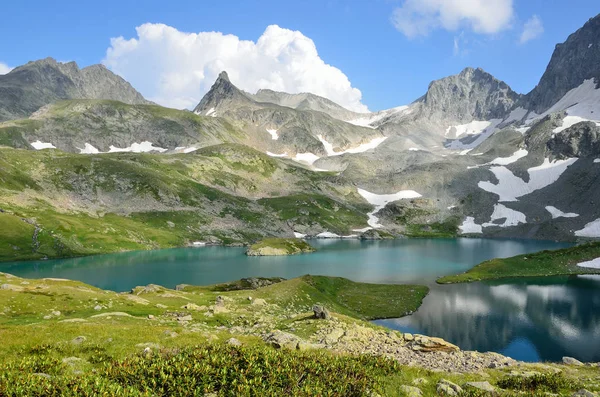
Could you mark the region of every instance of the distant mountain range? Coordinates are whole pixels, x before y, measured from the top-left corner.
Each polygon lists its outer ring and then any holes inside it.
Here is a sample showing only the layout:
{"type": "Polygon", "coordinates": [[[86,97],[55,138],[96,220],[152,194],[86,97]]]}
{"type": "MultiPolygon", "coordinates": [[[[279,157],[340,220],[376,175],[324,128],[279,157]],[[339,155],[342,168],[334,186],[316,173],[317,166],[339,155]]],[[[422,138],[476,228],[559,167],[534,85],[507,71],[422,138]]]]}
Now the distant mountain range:
{"type": "MultiPolygon", "coordinates": [[[[196,211],[204,223],[179,234],[177,245],[194,239],[227,242],[248,242],[260,235],[328,235],[332,233],[377,238],[387,235],[433,236],[476,235],[570,240],[600,237],[600,16],[596,16],[556,48],[539,84],[528,94],[520,94],[482,69],[466,68],[460,74],[433,81],[424,95],[408,105],[373,113],[354,113],[329,100],[310,93],[291,94],[269,90],[248,93],[236,87],[224,71],[193,111],[167,109],[145,100],[130,84],[98,64],[80,70],[75,63],[62,64],[49,58],[25,64],[0,77],[0,145],[20,149],[59,149],[71,164],[92,161],[84,174],[55,172],[49,181],[22,184],[8,153],[13,149],[4,149],[6,168],[0,167],[0,206],[20,215],[31,210],[32,199],[52,203],[53,211],[91,214],[105,220],[108,213],[130,217],[141,211],[127,204],[127,200],[141,200],[172,223],[173,211],[196,211]],[[151,175],[176,172],[186,168],[184,186],[196,183],[228,196],[218,197],[220,212],[208,211],[183,199],[184,190],[156,189],[151,175]],[[152,162],[152,166],[136,168],[135,174],[148,172],[142,185],[131,182],[105,189],[97,184],[98,169],[90,165],[105,158],[121,164],[152,162]],[[103,155],[107,152],[154,152],[154,161],[142,155],[103,155]],[[255,212],[267,214],[268,223],[251,223],[255,212]],[[286,170],[279,176],[275,187],[269,177],[276,170],[286,170]],[[49,198],[59,196],[71,200],[69,204],[49,198]]],[[[35,181],[35,167],[22,170],[35,181]]],[[[147,219],[141,223],[151,229],[160,228],[147,219]]],[[[109,173],[103,171],[102,178],[119,178],[109,173]]],[[[45,153],[44,167],[52,167],[45,153]]],[[[52,229],[54,220],[43,226],[52,229]]]]}

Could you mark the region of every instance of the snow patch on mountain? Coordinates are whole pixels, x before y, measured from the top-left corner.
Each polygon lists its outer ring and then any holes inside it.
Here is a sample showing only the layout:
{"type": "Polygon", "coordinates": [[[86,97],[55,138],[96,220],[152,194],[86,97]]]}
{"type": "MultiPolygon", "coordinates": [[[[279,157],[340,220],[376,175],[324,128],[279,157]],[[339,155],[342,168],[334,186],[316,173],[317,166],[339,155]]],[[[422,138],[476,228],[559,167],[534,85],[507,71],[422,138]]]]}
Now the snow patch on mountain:
{"type": "Polygon", "coordinates": [[[593,163],[600,163],[600,158],[596,159],[594,159],[593,163]]]}
{"type": "Polygon", "coordinates": [[[516,226],[520,223],[527,223],[525,214],[507,207],[502,204],[496,204],[492,215],[490,221],[481,225],[484,227],[491,227],[495,226],[500,227],[509,227],[516,226]],[[494,223],[494,221],[504,219],[505,219],[504,223],[500,224],[494,223]]]}
{"type": "Polygon", "coordinates": [[[278,140],[279,137],[277,132],[279,131],[275,129],[266,129],[266,130],[271,136],[273,141],[274,140],[278,140]]]}
{"type": "Polygon", "coordinates": [[[346,122],[359,126],[375,129],[378,122],[393,115],[406,114],[410,113],[409,106],[405,105],[390,109],[372,113],[365,114],[364,116],[356,119],[351,120],[347,120],[346,122]]]}
{"type": "Polygon", "coordinates": [[[404,199],[418,198],[423,196],[422,195],[412,190],[403,190],[393,194],[377,194],[369,192],[363,189],[357,188],[358,193],[368,202],[376,208],[368,214],[368,225],[374,228],[380,228],[384,226],[379,223],[379,218],[373,215],[385,207],[388,203],[404,199]]]}
{"type": "Polygon", "coordinates": [[[345,150],[338,152],[335,151],[332,144],[325,139],[322,135],[318,135],[318,138],[323,145],[328,156],[336,156],[351,153],[351,154],[362,153],[372,149],[374,149],[387,139],[387,137],[381,137],[375,138],[370,141],[366,143],[361,144],[357,147],[345,150]]]}
{"type": "Polygon", "coordinates": [[[529,177],[528,183],[516,176],[509,170],[503,166],[492,167],[490,170],[498,180],[497,184],[487,181],[481,181],[477,184],[481,189],[499,195],[499,202],[517,201],[518,198],[526,195],[550,185],[558,180],[559,178],[570,165],[577,161],[577,158],[551,161],[546,157],[543,163],[539,166],[528,169],[529,177]]]}
{"type": "Polygon", "coordinates": [[[155,151],[162,153],[168,150],[168,149],[153,146],[153,142],[145,141],[144,142],[131,144],[129,147],[123,148],[119,148],[111,145],[109,149],[109,153],[123,152],[144,153],[155,151]]]}
{"type": "Polygon", "coordinates": [[[555,207],[551,206],[546,206],[545,208],[551,215],[553,219],[560,218],[560,217],[571,218],[578,217],[579,215],[580,214],[572,213],[567,213],[563,212],[555,207]]]}
{"type": "Polygon", "coordinates": [[[577,266],[582,267],[589,268],[600,269],[600,258],[597,258],[592,260],[583,262],[577,264],[577,266]]]}
{"type": "Polygon", "coordinates": [[[541,115],[535,115],[528,120],[529,123],[540,119],[551,113],[566,110],[567,114],[563,121],[562,125],[553,130],[554,134],[560,132],[581,121],[593,121],[600,126],[600,89],[596,89],[596,84],[593,79],[586,79],[582,84],[566,93],[561,99],[541,115]]]}
{"type": "Polygon", "coordinates": [[[99,154],[100,152],[99,150],[92,145],[88,143],[85,143],[84,148],[76,148],[80,150],[80,154],[99,154]]]}
{"type": "Polygon", "coordinates": [[[528,151],[525,149],[519,149],[512,155],[508,157],[500,157],[493,160],[488,163],[490,165],[506,165],[511,164],[528,155],[528,151]]]}
{"type": "MultiPolygon", "coordinates": [[[[470,123],[462,125],[448,127],[451,128],[455,128],[456,133],[463,133],[455,136],[460,139],[453,139],[450,143],[446,145],[446,149],[461,150],[471,150],[479,145],[494,133],[496,132],[498,125],[503,121],[500,119],[492,119],[488,121],[474,121],[470,123]],[[472,135],[476,136],[475,140],[467,138],[472,135]]],[[[453,131],[446,129],[446,135],[453,131]]]]}
{"type": "Polygon", "coordinates": [[[600,218],[593,221],[591,222],[586,224],[584,228],[575,232],[575,235],[581,237],[590,237],[594,238],[596,237],[600,237],[600,218]]]}
{"type": "Polygon", "coordinates": [[[29,144],[36,150],[49,149],[56,149],[56,147],[51,143],[46,143],[42,142],[39,140],[29,144]]]}
{"type": "Polygon", "coordinates": [[[214,107],[210,108],[205,114],[205,116],[209,116],[216,117],[216,112],[214,107]]]}
{"type": "Polygon", "coordinates": [[[475,217],[467,217],[459,227],[462,233],[460,234],[480,234],[484,231],[482,231],[482,226],[478,224],[475,223],[474,218],[475,217]]]}
{"type": "Polygon", "coordinates": [[[491,121],[481,121],[475,120],[471,122],[466,124],[451,126],[447,128],[444,136],[453,139],[459,138],[465,135],[474,135],[482,133],[483,131],[491,125],[491,121]]]}
{"type": "Polygon", "coordinates": [[[271,157],[288,157],[287,152],[285,152],[282,154],[277,154],[267,151],[266,154],[271,157]]]}
{"type": "Polygon", "coordinates": [[[311,165],[320,158],[320,157],[312,153],[308,152],[304,153],[297,153],[293,159],[295,161],[305,163],[309,165],[311,165]]]}
{"type": "Polygon", "coordinates": [[[503,119],[502,125],[507,125],[511,123],[516,121],[520,121],[524,119],[528,112],[528,110],[522,107],[517,107],[516,109],[512,110],[508,117],[504,120],[503,119]]]}

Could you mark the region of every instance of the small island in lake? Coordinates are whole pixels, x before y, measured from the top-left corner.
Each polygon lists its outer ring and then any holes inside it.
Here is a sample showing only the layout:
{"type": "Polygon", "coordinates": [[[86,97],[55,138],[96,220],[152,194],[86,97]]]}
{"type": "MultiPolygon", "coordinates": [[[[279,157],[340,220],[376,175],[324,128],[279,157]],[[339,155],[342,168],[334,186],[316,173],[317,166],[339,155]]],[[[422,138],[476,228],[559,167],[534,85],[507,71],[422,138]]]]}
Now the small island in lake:
{"type": "Polygon", "coordinates": [[[250,246],[245,255],[252,256],[276,256],[293,255],[305,253],[311,253],[317,250],[304,240],[293,238],[267,238],[250,246]]]}

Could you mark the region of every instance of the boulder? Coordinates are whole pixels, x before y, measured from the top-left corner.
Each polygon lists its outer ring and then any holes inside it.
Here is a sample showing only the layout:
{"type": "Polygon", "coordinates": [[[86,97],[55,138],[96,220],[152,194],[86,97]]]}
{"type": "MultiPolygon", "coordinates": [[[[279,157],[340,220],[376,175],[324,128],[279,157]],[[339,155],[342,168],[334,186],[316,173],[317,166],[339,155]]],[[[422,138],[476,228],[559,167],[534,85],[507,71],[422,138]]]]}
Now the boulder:
{"type": "Polygon", "coordinates": [[[275,330],[264,337],[265,342],[277,348],[287,349],[294,350],[298,349],[299,344],[303,342],[301,338],[300,338],[295,335],[278,330],[275,330]]]}
{"type": "Polygon", "coordinates": [[[495,387],[491,385],[488,381],[485,381],[481,382],[468,382],[462,387],[467,390],[472,390],[478,392],[483,392],[490,396],[495,396],[499,395],[495,387]]]}
{"type": "Polygon", "coordinates": [[[253,300],[252,301],[252,305],[260,306],[264,306],[268,304],[267,303],[264,299],[258,298],[253,300]]]}
{"type": "Polygon", "coordinates": [[[580,361],[574,358],[565,356],[565,357],[562,358],[563,363],[569,365],[583,366],[584,364],[580,361]]]}
{"type": "MultiPolygon", "coordinates": [[[[450,343],[440,338],[434,337],[429,337],[421,335],[416,335],[413,342],[411,342],[410,346],[414,351],[431,352],[456,352],[460,350],[457,346],[450,343]]],[[[406,341],[406,333],[404,337],[406,341]]]]}
{"type": "Polygon", "coordinates": [[[325,319],[327,320],[331,318],[331,316],[329,312],[324,306],[318,305],[314,305],[313,308],[314,317],[318,319],[325,319]]]}
{"type": "Polygon", "coordinates": [[[400,385],[400,389],[406,397],[419,397],[423,396],[423,395],[422,391],[418,388],[413,386],[402,385],[401,387],[400,385]]]}
{"type": "Polygon", "coordinates": [[[78,345],[83,343],[87,338],[84,336],[79,336],[70,341],[73,344],[78,345]]]}
{"type": "Polygon", "coordinates": [[[227,344],[233,346],[242,346],[242,342],[235,338],[229,338],[231,339],[227,340],[227,344]]]}
{"type": "Polygon", "coordinates": [[[463,389],[458,385],[445,379],[441,379],[437,384],[436,390],[439,395],[446,396],[456,396],[463,392],[463,389]]]}

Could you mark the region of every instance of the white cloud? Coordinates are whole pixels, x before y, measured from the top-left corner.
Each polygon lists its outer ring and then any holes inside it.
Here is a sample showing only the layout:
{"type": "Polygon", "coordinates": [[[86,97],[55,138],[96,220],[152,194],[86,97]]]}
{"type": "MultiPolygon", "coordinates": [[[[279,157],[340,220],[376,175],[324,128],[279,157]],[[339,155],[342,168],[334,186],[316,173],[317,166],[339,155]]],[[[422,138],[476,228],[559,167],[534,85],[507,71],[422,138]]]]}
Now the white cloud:
{"type": "Polygon", "coordinates": [[[541,19],[537,15],[533,15],[524,25],[523,31],[520,37],[520,43],[523,44],[540,36],[543,34],[544,30],[543,24],[541,19]]]}
{"type": "Polygon", "coordinates": [[[2,75],[6,74],[12,70],[13,68],[10,67],[4,63],[0,62],[0,75],[2,75]]]}
{"type": "Polygon", "coordinates": [[[392,17],[392,22],[397,29],[409,38],[428,35],[432,31],[440,28],[450,31],[455,31],[462,27],[471,28],[475,33],[493,34],[509,27],[514,16],[513,0],[405,0],[402,5],[394,10],[392,17]]]}
{"type": "Polygon", "coordinates": [[[325,63],[319,56],[314,42],[300,32],[281,28],[276,25],[269,25],[257,41],[240,40],[237,36],[214,32],[186,33],[166,25],[147,23],[136,28],[138,37],[129,39],[121,37],[111,39],[111,44],[103,61],[106,66],[129,81],[149,99],[163,105],[178,108],[193,108],[210,88],[221,71],[226,70],[232,82],[242,89],[252,93],[263,87],[292,93],[309,92],[326,97],[335,102],[352,110],[367,112],[367,107],[361,103],[361,92],[352,86],[346,75],[339,69],[325,63]]]}

